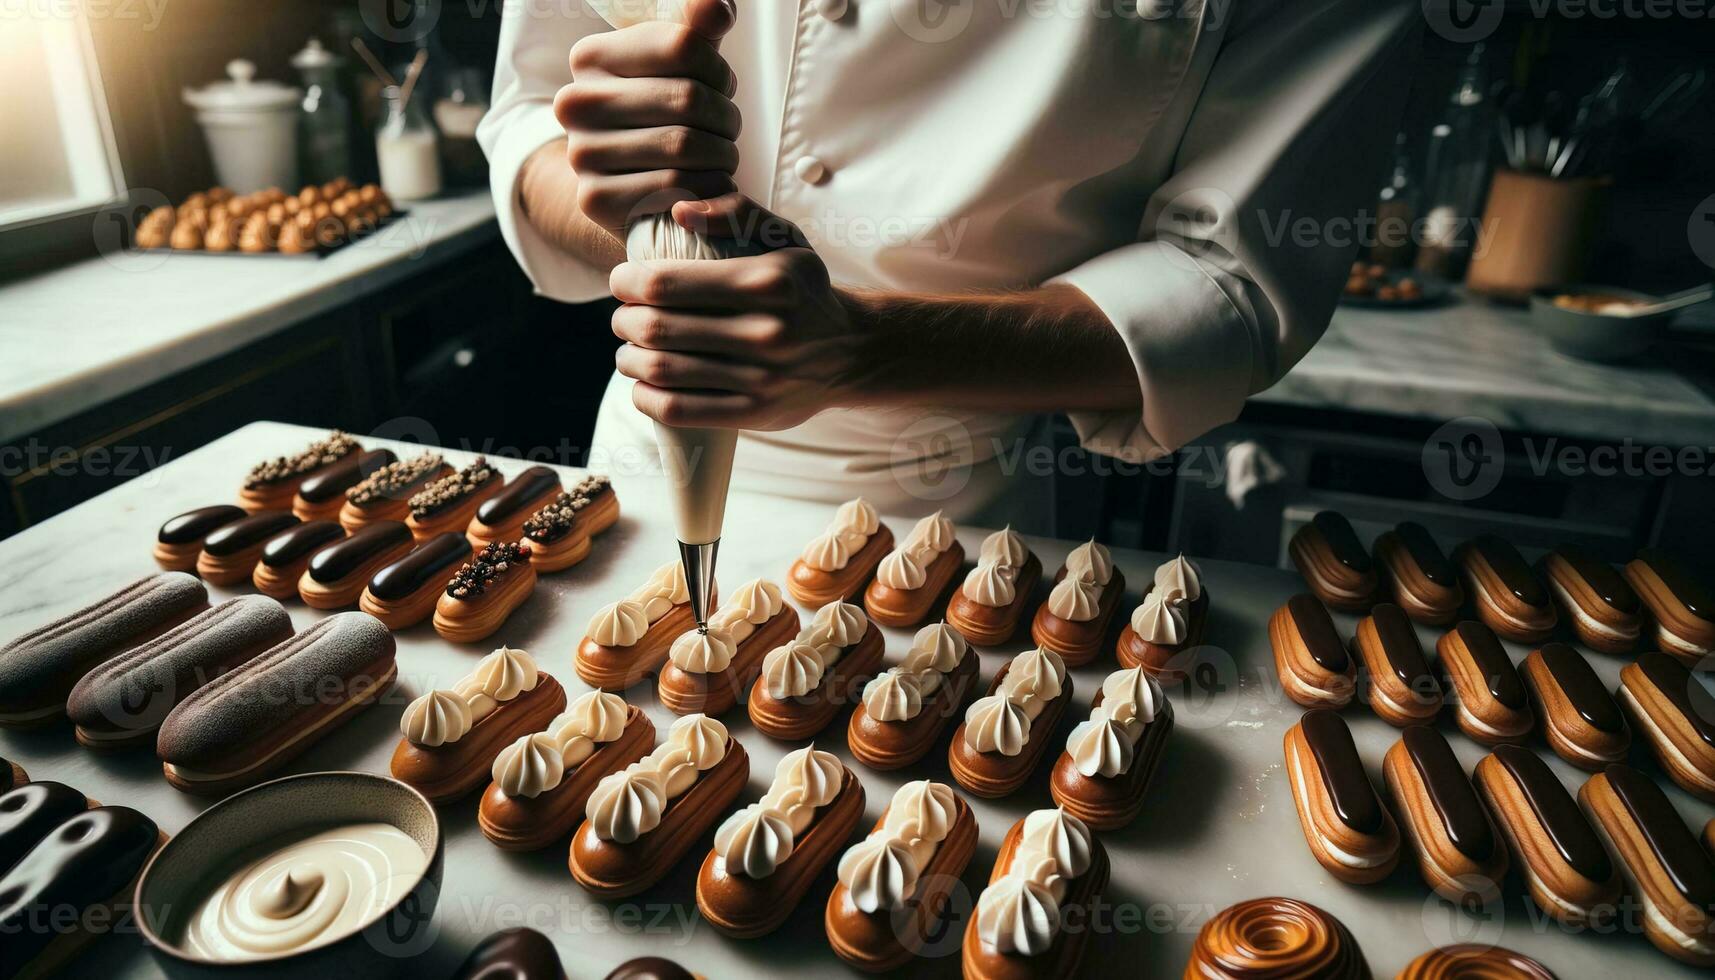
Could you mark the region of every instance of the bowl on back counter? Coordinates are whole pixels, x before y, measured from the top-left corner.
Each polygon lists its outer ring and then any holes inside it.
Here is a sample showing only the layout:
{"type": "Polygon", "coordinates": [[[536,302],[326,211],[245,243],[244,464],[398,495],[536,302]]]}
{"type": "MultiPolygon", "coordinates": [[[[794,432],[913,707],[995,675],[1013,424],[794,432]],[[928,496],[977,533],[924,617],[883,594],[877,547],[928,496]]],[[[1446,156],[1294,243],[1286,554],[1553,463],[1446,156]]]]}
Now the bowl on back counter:
{"type": "Polygon", "coordinates": [[[1663,297],[1611,286],[1580,284],[1541,290],[1530,296],[1529,305],[1532,322],[1556,351],[1576,359],[1598,362],[1620,362],[1640,356],[1667,336],[1669,325],[1680,310],[1710,298],[1708,287],[1663,297]]]}

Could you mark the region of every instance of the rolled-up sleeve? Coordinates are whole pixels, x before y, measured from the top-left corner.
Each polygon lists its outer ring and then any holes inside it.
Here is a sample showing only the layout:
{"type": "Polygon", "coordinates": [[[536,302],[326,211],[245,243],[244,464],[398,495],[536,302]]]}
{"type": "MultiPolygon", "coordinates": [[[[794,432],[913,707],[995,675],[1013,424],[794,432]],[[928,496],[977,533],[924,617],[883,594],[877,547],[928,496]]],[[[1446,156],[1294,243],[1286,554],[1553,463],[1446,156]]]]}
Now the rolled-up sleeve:
{"type": "Polygon", "coordinates": [[[1183,136],[1172,176],[1149,196],[1138,242],[1094,257],[1052,281],[1076,286],[1098,306],[1121,335],[1134,362],[1142,398],[1137,410],[1070,415],[1083,444],[1094,451],[1131,460],[1156,458],[1237,417],[1247,396],[1273,384],[1309,350],[1326,329],[1357,244],[1359,212],[1372,208],[1392,141],[1415,47],[1418,5],[1407,0],[1338,0],[1316,4],[1275,4],[1238,10],[1261,11],[1230,25],[1183,136]]]}
{"type": "Polygon", "coordinates": [[[506,243],[539,293],[565,303],[586,302],[608,295],[608,275],[547,241],[524,215],[518,184],[524,163],[546,143],[564,140],[565,135],[551,106],[558,89],[570,81],[569,50],[585,34],[605,29],[605,23],[580,2],[569,10],[559,4],[507,3],[504,8],[491,107],[481,122],[476,136],[489,161],[490,179],[499,225],[506,243]]]}

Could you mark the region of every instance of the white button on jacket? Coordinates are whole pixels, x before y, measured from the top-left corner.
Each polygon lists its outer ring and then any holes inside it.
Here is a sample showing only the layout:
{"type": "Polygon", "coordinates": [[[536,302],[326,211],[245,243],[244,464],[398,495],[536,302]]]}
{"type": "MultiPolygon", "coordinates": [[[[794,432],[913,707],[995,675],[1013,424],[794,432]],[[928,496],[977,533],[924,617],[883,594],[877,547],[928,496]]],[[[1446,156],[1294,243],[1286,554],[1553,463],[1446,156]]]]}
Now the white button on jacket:
{"type": "MultiPolygon", "coordinates": [[[[1248,395],[1272,384],[1300,359],[1325,329],[1353,253],[1353,218],[1372,205],[1397,121],[1420,6],[1410,0],[765,0],[750,0],[721,48],[739,78],[739,188],[804,229],[837,282],[905,290],[967,290],[1064,281],[1086,292],[1121,333],[1135,363],[1142,399],[1133,411],[1071,415],[1086,447],[1135,460],[1158,455],[1236,417],[1248,395]]],[[[1008,483],[1006,456],[1028,419],[965,411],[830,410],[791,430],[743,436],[735,484],[835,502],[863,493],[886,512],[971,511],[1008,483]],[[920,481],[922,460],[958,460],[962,492],[938,500],[920,481]]],[[[568,78],[567,51],[579,37],[607,26],[577,0],[507,3],[491,110],[480,128],[506,239],[542,294],[572,303],[604,296],[608,278],[545,243],[520,215],[515,187],[522,162],[546,142],[564,139],[550,102],[568,78]]],[[[603,405],[597,447],[617,451],[652,446],[652,428],[630,405],[628,380],[616,378],[603,405]]]]}

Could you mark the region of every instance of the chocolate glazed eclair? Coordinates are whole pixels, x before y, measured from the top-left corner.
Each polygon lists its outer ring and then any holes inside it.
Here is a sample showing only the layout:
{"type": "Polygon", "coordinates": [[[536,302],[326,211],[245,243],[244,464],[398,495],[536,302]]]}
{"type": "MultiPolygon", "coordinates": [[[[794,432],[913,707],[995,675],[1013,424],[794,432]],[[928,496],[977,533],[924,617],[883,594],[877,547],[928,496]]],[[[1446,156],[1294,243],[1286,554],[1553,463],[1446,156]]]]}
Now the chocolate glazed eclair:
{"type": "Polygon", "coordinates": [[[1696,669],[1701,659],[1715,653],[1715,593],[1708,578],[1695,572],[1678,558],[1658,549],[1644,549],[1624,568],[1624,576],[1647,609],[1649,635],[1660,650],[1674,656],[1687,666],[1696,669]]]}
{"type": "Polygon", "coordinates": [[[1541,643],[1549,638],[1558,621],[1558,615],[1546,589],[1512,544],[1494,535],[1484,534],[1462,545],[1456,551],[1470,597],[1481,621],[1502,637],[1521,643],[1541,643]]]}
{"type": "Polygon", "coordinates": [[[1514,865],[1520,869],[1532,900],[1553,919],[1574,927],[1611,920],[1621,891],[1618,875],[1601,840],[1547,764],[1532,751],[1513,745],[1501,745],[1476,765],[1476,786],[1507,841],[1514,865]]]}
{"type": "Polygon", "coordinates": [[[4,875],[38,843],[67,820],[89,809],[90,803],[81,792],[58,782],[41,781],[14,788],[0,796],[0,875],[4,875]]]}
{"type": "Polygon", "coordinates": [[[153,554],[157,563],[165,570],[190,572],[194,571],[205,540],[210,533],[245,517],[248,512],[235,505],[216,505],[196,509],[173,517],[160,526],[153,554]]]}
{"type": "Polygon", "coordinates": [[[472,547],[463,533],[446,532],[420,544],[405,556],[374,573],[359,600],[359,609],[374,616],[391,629],[403,629],[421,622],[433,613],[441,593],[461,565],[472,557],[472,547]]]}
{"type": "Polygon", "coordinates": [[[1384,759],[1384,782],[1394,800],[1404,834],[1416,853],[1419,872],[1434,892],[1461,906],[1485,905],[1498,898],[1509,863],[1492,822],[1446,739],[1426,724],[1407,727],[1384,759]]]}
{"type": "Polygon", "coordinates": [[[301,522],[287,511],[260,511],[224,526],[207,535],[196,565],[196,571],[206,581],[219,587],[251,582],[255,567],[268,541],[277,535],[301,522]]]}
{"type": "Polygon", "coordinates": [[[1365,666],[1365,695],[1373,711],[1390,724],[1401,727],[1434,719],[1442,707],[1442,692],[1425,659],[1414,627],[1404,611],[1390,602],[1375,605],[1370,614],[1359,621],[1352,643],[1352,652],[1365,666]]]}
{"type": "Polygon", "coordinates": [[[1337,713],[1327,709],[1311,709],[1287,732],[1284,742],[1285,759],[1302,829],[1313,856],[1330,874],[1350,884],[1368,884],[1386,877],[1398,863],[1400,832],[1368,779],[1349,730],[1337,713]]]}
{"type": "Polygon", "coordinates": [[[356,485],[383,467],[397,461],[392,450],[378,449],[349,455],[326,469],[307,477],[299,487],[292,504],[292,512],[303,521],[336,520],[345,502],[345,491],[356,485]]]}
{"type": "Polygon", "coordinates": [[[1292,597],[1270,617],[1268,630],[1278,675],[1284,691],[1291,700],[1305,707],[1341,708],[1350,702],[1355,692],[1355,665],[1340,639],[1328,611],[1314,595],[1302,593],[1292,597]]]}
{"type": "Polygon", "coordinates": [[[305,603],[313,608],[330,610],[355,605],[372,574],[411,551],[414,543],[410,530],[402,522],[382,521],[360,527],[348,537],[322,549],[312,557],[298,583],[298,593],[305,603]]]}
{"type": "Polygon", "coordinates": [[[1330,608],[1347,612],[1365,612],[1375,600],[1379,582],[1374,562],[1346,518],[1337,512],[1321,511],[1294,534],[1289,544],[1290,557],[1315,595],[1330,608]]]}
{"type": "Polygon", "coordinates": [[[1641,603],[1631,587],[1614,567],[1576,546],[1564,545],[1539,560],[1538,571],[1575,635],[1582,644],[1600,653],[1625,654],[1635,649],[1641,633],[1641,603]]]}
{"type": "Polygon", "coordinates": [[[1486,745],[1521,741],[1531,732],[1535,721],[1523,683],[1506,650],[1488,627],[1473,621],[1462,621],[1438,640],[1437,647],[1443,678],[1454,700],[1457,726],[1468,736],[1486,745]]]}
{"type": "Polygon", "coordinates": [[[1706,802],[1715,802],[1715,699],[1684,665],[1667,654],[1652,652],[1641,655],[1637,661],[1622,668],[1617,697],[1623,710],[1649,747],[1661,768],[1678,786],[1706,802]]]}
{"type": "Polygon", "coordinates": [[[1577,767],[1596,772],[1609,763],[1623,760],[1631,744],[1631,733],[1615,701],[1582,656],[1565,643],[1550,643],[1531,653],[1524,661],[1522,672],[1549,745],[1557,755],[1577,767]]]}
{"type": "Polygon", "coordinates": [[[252,577],[255,588],[264,595],[280,601],[298,598],[298,583],[316,552],[345,537],[345,529],[334,520],[304,522],[277,535],[266,543],[252,577]]]}
{"type": "Polygon", "coordinates": [[[467,534],[478,549],[488,544],[516,541],[522,537],[524,523],[563,490],[557,472],[546,466],[538,465],[527,468],[498,492],[483,502],[468,525],[467,534]]]}
{"type": "Polygon", "coordinates": [[[1465,599],[1456,568],[1423,525],[1410,521],[1401,523],[1378,537],[1374,545],[1376,561],[1395,602],[1415,621],[1430,625],[1444,625],[1454,621],[1465,599]]]}

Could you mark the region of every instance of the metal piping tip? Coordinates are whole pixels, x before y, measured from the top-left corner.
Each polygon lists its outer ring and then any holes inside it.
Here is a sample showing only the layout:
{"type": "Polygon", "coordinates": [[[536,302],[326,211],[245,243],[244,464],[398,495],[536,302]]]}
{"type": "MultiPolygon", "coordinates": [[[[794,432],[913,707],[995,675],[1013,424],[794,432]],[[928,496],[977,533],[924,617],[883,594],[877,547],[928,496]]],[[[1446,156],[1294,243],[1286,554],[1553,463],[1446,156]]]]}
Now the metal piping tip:
{"type": "Polygon", "coordinates": [[[719,538],[712,542],[704,544],[690,544],[679,542],[681,560],[685,573],[691,607],[699,630],[706,632],[710,599],[713,594],[719,538]]]}

